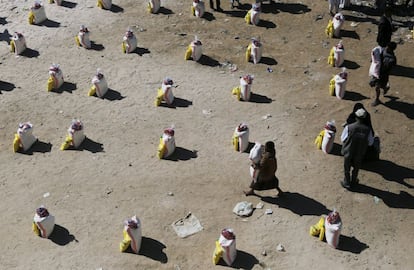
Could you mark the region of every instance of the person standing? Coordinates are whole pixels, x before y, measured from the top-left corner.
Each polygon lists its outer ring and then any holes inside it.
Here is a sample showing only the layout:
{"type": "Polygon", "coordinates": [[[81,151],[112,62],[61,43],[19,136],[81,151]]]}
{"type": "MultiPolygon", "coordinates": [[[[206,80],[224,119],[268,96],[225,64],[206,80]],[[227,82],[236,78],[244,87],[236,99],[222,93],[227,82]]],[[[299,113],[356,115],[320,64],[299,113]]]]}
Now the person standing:
{"type": "Polygon", "coordinates": [[[216,4],[216,8],[214,8],[214,0],[210,0],[209,2],[210,4],[210,8],[217,11],[221,12],[224,10],[219,6],[221,5],[220,0],[215,0],[216,4]]]}
{"type": "Polygon", "coordinates": [[[279,187],[279,181],[275,174],[277,170],[277,163],[275,146],[272,141],[268,141],[265,145],[264,153],[263,153],[259,164],[252,164],[255,169],[259,169],[259,174],[256,180],[253,179],[250,185],[250,190],[244,192],[246,196],[255,195],[254,190],[264,190],[277,189],[279,197],[284,193],[279,187]]]}
{"type": "Polygon", "coordinates": [[[392,33],[393,29],[392,24],[392,20],[391,16],[392,16],[391,8],[387,7],[384,12],[384,14],[380,19],[378,26],[378,32],[376,42],[377,40],[378,45],[379,45],[384,48],[391,40],[392,33]]]}
{"type": "Polygon", "coordinates": [[[398,45],[394,42],[389,42],[384,50],[381,55],[381,64],[379,73],[379,77],[375,82],[374,86],[375,86],[376,95],[375,99],[372,103],[371,106],[376,106],[380,104],[381,102],[379,98],[380,94],[380,90],[382,89],[384,90],[384,94],[385,96],[389,89],[389,76],[392,69],[397,63],[397,60],[394,52],[397,46],[398,45]]]}
{"type": "Polygon", "coordinates": [[[355,112],[356,122],[345,126],[341,136],[341,140],[343,144],[341,151],[344,157],[344,179],[340,183],[344,188],[349,189],[355,186],[358,182],[358,173],[360,168],[367,149],[368,145],[372,145],[373,141],[373,136],[370,128],[364,120],[367,116],[367,112],[362,107],[355,112]],[[351,167],[353,168],[351,177],[351,167]]]}

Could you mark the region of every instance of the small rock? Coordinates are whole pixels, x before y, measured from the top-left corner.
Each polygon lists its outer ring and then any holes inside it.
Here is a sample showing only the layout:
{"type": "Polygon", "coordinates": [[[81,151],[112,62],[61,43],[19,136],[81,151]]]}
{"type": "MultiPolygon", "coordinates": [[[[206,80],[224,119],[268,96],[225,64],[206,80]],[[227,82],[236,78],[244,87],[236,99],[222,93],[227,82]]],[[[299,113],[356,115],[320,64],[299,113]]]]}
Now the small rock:
{"type": "Polygon", "coordinates": [[[170,196],[174,196],[174,193],[172,192],[168,192],[167,195],[170,196]]]}
{"type": "Polygon", "coordinates": [[[256,205],[256,207],[254,208],[258,209],[262,209],[264,206],[264,204],[260,202],[256,205]]]}
{"type": "Polygon", "coordinates": [[[267,119],[272,117],[272,115],[271,114],[267,114],[263,116],[262,115],[262,119],[267,119]]]}
{"type": "Polygon", "coordinates": [[[317,21],[323,19],[323,15],[322,14],[318,14],[315,19],[315,21],[317,21]]]}
{"type": "Polygon", "coordinates": [[[50,196],[50,194],[51,193],[47,192],[43,194],[43,197],[46,198],[50,196]]]}
{"type": "Polygon", "coordinates": [[[267,253],[265,249],[264,252],[263,250],[261,254],[263,255],[261,256],[267,256],[267,253]]]}
{"type": "Polygon", "coordinates": [[[285,249],[283,245],[279,243],[276,248],[278,250],[276,251],[283,252],[285,251],[285,249]]]}
{"type": "Polygon", "coordinates": [[[269,208],[265,210],[265,214],[269,215],[273,213],[272,209],[269,208]]]}
{"type": "Polygon", "coordinates": [[[235,36],[234,39],[237,39],[235,40],[239,39],[239,36],[235,36]]]}

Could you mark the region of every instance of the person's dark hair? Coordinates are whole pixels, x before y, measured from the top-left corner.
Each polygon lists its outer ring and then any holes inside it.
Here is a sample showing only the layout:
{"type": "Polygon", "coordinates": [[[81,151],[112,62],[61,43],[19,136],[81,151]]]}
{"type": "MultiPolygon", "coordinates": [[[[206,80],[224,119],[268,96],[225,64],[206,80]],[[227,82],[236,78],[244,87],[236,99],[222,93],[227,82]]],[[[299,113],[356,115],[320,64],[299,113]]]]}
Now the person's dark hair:
{"type": "Polygon", "coordinates": [[[354,113],[358,110],[362,108],[363,109],[365,109],[363,105],[363,104],[358,102],[358,103],[355,104],[353,109],[353,113],[354,113]]]}
{"type": "Polygon", "coordinates": [[[387,17],[391,17],[392,15],[392,8],[390,7],[386,7],[384,11],[384,15],[387,17]]]}
{"type": "Polygon", "coordinates": [[[275,147],[274,142],[270,141],[267,141],[265,145],[265,152],[268,152],[273,154],[274,156],[275,154],[275,147]]]}
{"type": "Polygon", "coordinates": [[[387,45],[387,50],[392,51],[394,51],[397,47],[397,43],[395,42],[389,42],[387,45]]]}

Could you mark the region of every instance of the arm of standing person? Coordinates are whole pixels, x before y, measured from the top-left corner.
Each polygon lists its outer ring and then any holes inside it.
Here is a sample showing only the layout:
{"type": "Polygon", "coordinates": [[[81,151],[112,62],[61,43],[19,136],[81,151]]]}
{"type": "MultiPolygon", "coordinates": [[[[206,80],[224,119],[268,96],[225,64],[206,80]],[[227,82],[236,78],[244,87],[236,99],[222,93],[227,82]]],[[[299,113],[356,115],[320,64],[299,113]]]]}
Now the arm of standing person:
{"type": "Polygon", "coordinates": [[[341,135],[341,141],[342,143],[345,142],[345,141],[348,137],[348,126],[349,125],[345,126],[343,131],[341,135]]]}

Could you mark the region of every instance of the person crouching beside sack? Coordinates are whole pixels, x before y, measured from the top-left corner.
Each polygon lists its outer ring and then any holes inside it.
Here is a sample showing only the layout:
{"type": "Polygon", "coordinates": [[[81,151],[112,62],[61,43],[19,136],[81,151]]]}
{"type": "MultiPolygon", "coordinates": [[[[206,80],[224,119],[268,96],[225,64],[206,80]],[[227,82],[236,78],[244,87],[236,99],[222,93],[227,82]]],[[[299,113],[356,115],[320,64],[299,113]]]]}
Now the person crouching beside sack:
{"type": "Polygon", "coordinates": [[[10,51],[16,55],[19,55],[23,53],[27,48],[25,38],[21,33],[15,32],[14,33],[10,41],[10,51]]]}
{"type": "Polygon", "coordinates": [[[128,54],[133,52],[136,50],[137,46],[137,39],[132,30],[129,28],[126,32],[123,38],[122,47],[123,52],[128,54]]]}
{"type": "Polygon", "coordinates": [[[259,169],[259,173],[257,177],[257,180],[253,179],[250,185],[250,190],[244,192],[245,196],[255,195],[254,190],[264,190],[277,189],[279,196],[283,195],[283,191],[279,187],[279,181],[275,174],[277,170],[277,165],[276,152],[274,144],[271,140],[265,143],[265,148],[260,161],[258,165],[252,165],[259,169]]]}
{"type": "Polygon", "coordinates": [[[91,42],[89,37],[90,35],[88,28],[81,24],[80,29],[78,34],[75,38],[75,40],[78,46],[85,47],[83,48],[90,49],[91,47],[91,42]]]}
{"type": "Polygon", "coordinates": [[[124,221],[123,238],[122,242],[120,244],[120,252],[124,252],[130,247],[133,252],[137,254],[138,254],[140,249],[142,240],[141,223],[139,219],[135,216],[134,216],[124,221]]]}
{"type": "Polygon", "coordinates": [[[108,87],[106,79],[101,69],[98,68],[95,75],[92,79],[92,83],[93,85],[90,89],[88,93],[88,96],[93,96],[96,94],[99,98],[103,98],[107,92],[108,91],[108,87]]]}
{"type": "Polygon", "coordinates": [[[163,101],[169,106],[173,104],[174,98],[175,98],[172,90],[174,82],[173,81],[171,78],[168,77],[164,79],[161,86],[162,87],[157,90],[157,96],[155,102],[155,106],[159,106],[162,102],[163,101]]]}
{"type": "Polygon", "coordinates": [[[34,216],[32,227],[34,233],[39,236],[43,238],[48,238],[51,234],[53,231],[55,224],[55,217],[51,215],[50,214],[46,208],[42,205],[40,207],[36,209],[36,212],[34,216]]]}
{"type": "Polygon", "coordinates": [[[29,24],[33,25],[34,24],[40,24],[46,20],[47,18],[44,6],[42,5],[40,0],[36,0],[30,10],[28,21],[29,19],[29,24]]]}
{"type": "Polygon", "coordinates": [[[61,69],[59,64],[52,64],[49,68],[49,78],[47,84],[47,91],[57,90],[58,89],[62,86],[64,82],[63,73],[61,69]]]}
{"type": "Polygon", "coordinates": [[[252,38],[252,42],[247,47],[245,56],[247,62],[251,61],[255,64],[259,63],[261,59],[262,55],[263,48],[262,44],[258,38],[252,38]]]}
{"type": "Polygon", "coordinates": [[[251,96],[251,92],[252,84],[254,77],[255,76],[251,75],[248,74],[241,77],[240,78],[240,85],[237,87],[233,88],[232,93],[232,94],[237,96],[237,100],[241,101],[241,100],[245,101],[249,101],[251,96]]]}
{"type": "Polygon", "coordinates": [[[190,58],[195,61],[199,61],[202,55],[202,44],[200,40],[199,40],[197,36],[195,36],[195,38],[190,44],[187,48],[185,55],[185,60],[189,60],[190,58]]]}
{"type": "Polygon", "coordinates": [[[112,6],[112,0],[98,0],[97,3],[97,7],[101,8],[102,9],[110,10],[112,6]]]}

